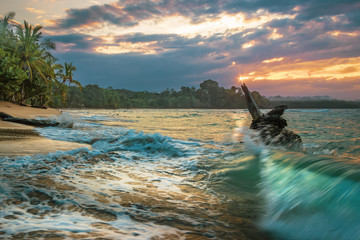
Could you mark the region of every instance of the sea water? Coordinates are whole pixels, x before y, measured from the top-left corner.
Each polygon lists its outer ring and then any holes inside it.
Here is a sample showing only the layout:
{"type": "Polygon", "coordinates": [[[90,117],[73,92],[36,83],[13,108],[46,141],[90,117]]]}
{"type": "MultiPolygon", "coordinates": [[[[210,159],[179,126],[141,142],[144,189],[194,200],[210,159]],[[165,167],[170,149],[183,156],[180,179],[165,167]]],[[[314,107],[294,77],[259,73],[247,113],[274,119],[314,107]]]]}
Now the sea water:
{"type": "Polygon", "coordinates": [[[303,140],[303,147],[294,153],[278,147],[264,146],[253,131],[247,129],[251,122],[249,113],[245,110],[155,110],[123,109],[119,110],[67,110],[57,121],[73,123],[73,128],[36,128],[37,132],[50,139],[89,144],[89,147],[42,155],[0,158],[0,239],[306,239],[360,239],[360,110],[287,110],[284,116],[288,121],[289,128],[299,134],[303,140]]]}

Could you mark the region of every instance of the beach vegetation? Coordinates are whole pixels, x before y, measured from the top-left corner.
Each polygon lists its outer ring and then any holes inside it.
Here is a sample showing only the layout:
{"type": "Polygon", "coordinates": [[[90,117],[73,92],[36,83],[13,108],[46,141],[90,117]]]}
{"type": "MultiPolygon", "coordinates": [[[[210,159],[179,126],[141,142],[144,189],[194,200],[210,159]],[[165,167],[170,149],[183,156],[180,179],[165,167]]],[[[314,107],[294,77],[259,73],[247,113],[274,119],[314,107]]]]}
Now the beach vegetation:
{"type": "Polygon", "coordinates": [[[0,53],[1,59],[0,64],[1,68],[0,73],[0,99],[24,105],[29,105],[39,107],[44,107],[55,103],[64,102],[70,85],[74,84],[81,87],[80,83],[73,78],[73,73],[77,68],[71,63],[60,64],[56,58],[52,55],[52,51],[56,49],[56,44],[50,39],[44,37],[41,31],[43,27],[39,25],[33,26],[25,20],[22,25],[13,20],[15,13],[11,12],[0,18],[0,53]]]}

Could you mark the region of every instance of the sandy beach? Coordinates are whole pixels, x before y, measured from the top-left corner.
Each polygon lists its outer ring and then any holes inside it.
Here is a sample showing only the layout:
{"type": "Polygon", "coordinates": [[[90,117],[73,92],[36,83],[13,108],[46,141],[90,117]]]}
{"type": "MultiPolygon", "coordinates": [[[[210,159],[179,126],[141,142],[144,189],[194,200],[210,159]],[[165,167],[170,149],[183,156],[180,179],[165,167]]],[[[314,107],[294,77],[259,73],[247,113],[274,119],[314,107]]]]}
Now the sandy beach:
{"type": "MultiPolygon", "coordinates": [[[[88,145],[84,144],[53,140],[42,137],[34,130],[34,127],[26,125],[0,120],[0,155],[5,156],[33,155],[36,154],[46,154],[50,152],[65,151],[82,147],[89,147],[88,145]]],[[[37,117],[43,117],[47,118],[61,114],[60,110],[50,108],[44,109],[21,106],[8,102],[0,101],[0,111],[10,115],[14,117],[21,118],[33,119],[37,117]]]]}

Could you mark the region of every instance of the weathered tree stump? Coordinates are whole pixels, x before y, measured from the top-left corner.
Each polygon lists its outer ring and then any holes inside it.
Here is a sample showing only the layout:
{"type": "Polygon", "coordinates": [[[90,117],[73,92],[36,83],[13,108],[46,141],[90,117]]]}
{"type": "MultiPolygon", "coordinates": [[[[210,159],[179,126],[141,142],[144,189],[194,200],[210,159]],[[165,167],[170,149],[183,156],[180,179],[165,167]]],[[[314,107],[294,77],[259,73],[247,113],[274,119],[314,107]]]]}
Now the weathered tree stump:
{"type": "Polygon", "coordinates": [[[287,107],[286,105],[282,105],[274,107],[271,111],[266,114],[263,114],[256,103],[246,85],[242,83],[241,87],[245,95],[247,103],[248,109],[253,119],[250,128],[259,132],[262,141],[267,145],[281,145],[291,149],[295,149],[300,147],[302,142],[301,137],[293,132],[287,129],[287,122],[282,116],[284,112],[287,107]]]}

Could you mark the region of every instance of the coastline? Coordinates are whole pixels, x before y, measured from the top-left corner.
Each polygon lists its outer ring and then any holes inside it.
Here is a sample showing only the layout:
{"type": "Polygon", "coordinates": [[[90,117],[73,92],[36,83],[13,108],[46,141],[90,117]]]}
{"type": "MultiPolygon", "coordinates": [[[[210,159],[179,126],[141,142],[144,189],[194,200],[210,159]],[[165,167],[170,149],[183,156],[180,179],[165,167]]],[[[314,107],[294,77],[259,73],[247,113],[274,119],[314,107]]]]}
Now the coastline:
{"type": "MultiPolygon", "coordinates": [[[[39,133],[35,131],[35,127],[21,124],[4,121],[0,119],[0,156],[19,156],[28,155],[45,154],[58,151],[66,151],[78,148],[85,147],[90,148],[90,145],[77,143],[53,140],[42,137],[39,133]]],[[[62,111],[52,108],[44,109],[22,106],[8,102],[0,101],[0,111],[10,115],[14,117],[32,119],[38,117],[42,117],[47,118],[60,115],[62,111]]]]}

